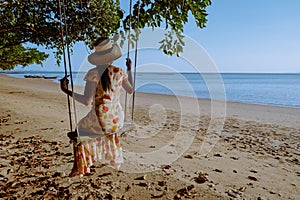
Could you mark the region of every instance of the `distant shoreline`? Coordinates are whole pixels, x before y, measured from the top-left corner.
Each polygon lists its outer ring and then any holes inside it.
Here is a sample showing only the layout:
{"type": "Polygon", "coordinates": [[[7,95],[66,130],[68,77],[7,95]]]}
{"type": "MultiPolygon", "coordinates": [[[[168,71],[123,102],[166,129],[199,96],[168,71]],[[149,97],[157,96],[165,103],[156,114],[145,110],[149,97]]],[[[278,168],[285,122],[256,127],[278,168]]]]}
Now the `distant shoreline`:
{"type": "MultiPolygon", "coordinates": [[[[265,102],[257,102],[245,101],[231,100],[227,98],[225,102],[237,103],[241,103],[257,105],[268,106],[284,107],[289,108],[294,108],[299,109],[300,105],[291,105],[275,103],[265,102]]],[[[64,76],[63,72],[58,72],[60,73],[54,72],[49,73],[43,72],[45,73],[35,72],[30,73],[37,78],[35,79],[38,79],[40,75],[41,77],[39,78],[45,79],[42,77],[51,77],[55,75],[56,79],[49,79],[55,83],[58,83],[60,78],[64,76]],[[57,74],[61,74],[58,77],[57,74]]],[[[191,96],[178,93],[180,94],[170,94],[159,91],[148,91],[138,90],[139,93],[156,94],[168,95],[175,96],[189,97],[191,96]]],[[[2,74],[10,77],[19,78],[24,78],[24,76],[30,74],[24,72],[20,73],[16,72],[12,73],[6,73],[8,72],[4,73],[0,73],[2,74]]],[[[77,84],[76,83],[77,81],[83,79],[83,75],[86,73],[81,72],[83,73],[80,73],[82,77],[78,79],[78,78],[74,80],[78,80],[73,83],[77,86],[78,86],[82,87],[84,83],[85,82],[81,81],[83,83],[77,84]]],[[[205,97],[199,97],[199,96],[196,98],[200,99],[204,99],[211,100],[211,98],[205,97]]],[[[286,74],[288,76],[289,75],[295,76],[299,76],[300,74],[286,74]]],[[[142,74],[140,75],[145,74],[149,75],[149,73],[140,73],[142,74]]],[[[167,76],[169,75],[167,74],[163,74],[167,76]]],[[[257,74],[260,75],[264,75],[262,74],[257,74]]],[[[240,75],[244,75],[246,74],[242,74],[240,75]]],[[[275,74],[273,75],[277,75],[279,74],[275,74]]],[[[282,74],[282,75],[286,75],[284,74],[282,74]]],[[[231,72],[229,75],[230,76],[231,72]]],[[[236,75],[238,74],[233,74],[236,75]]]]}
{"type": "MultiPolygon", "coordinates": [[[[280,108],[295,109],[300,110],[300,107],[287,106],[285,105],[269,104],[257,103],[247,102],[231,101],[227,100],[225,101],[215,100],[208,98],[199,98],[199,97],[195,99],[206,101],[212,101],[228,103],[233,104],[242,104],[249,105],[266,107],[273,108],[280,108]]],[[[161,95],[173,97],[176,97],[176,95],[169,94],[154,93],[146,92],[138,92],[136,93],[147,95],[156,95],[160,96],[161,95]]],[[[38,79],[42,81],[50,81],[56,84],[57,84],[58,79],[54,80],[41,78],[34,78],[31,80],[38,79]]],[[[194,99],[194,97],[185,96],[177,95],[178,96],[184,98],[190,98],[194,99]]],[[[8,77],[17,78],[17,77],[10,76],[6,74],[0,74],[8,77]]],[[[76,86],[76,88],[81,88],[78,90],[83,90],[83,87],[81,86],[76,86]]],[[[26,79],[23,77],[19,79],[26,79]]],[[[32,78],[28,78],[29,80],[32,78]]]]}
{"type": "MultiPolygon", "coordinates": [[[[204,72],[200,74],[251,74],[249,75],[253,74],[272,75],[272,74],[277,75],[300,75],[300,72],[222,72],[218,73],[214,72],[204,72]]],[[[0,70],[0,73],[5,74],[22,74],[41,73],[65,73],[62,71],[45,71],[41,70],[25,71],[27,70],[21,71],[14,71],[4,70],[0,70]]],[[[151,73],[173,74],[178,72],[146,72],[142,71],[144,72],[136,72],[139,73],[151,73]]],[[[190,72],[186,71],[186,72],[183,71],[178,73],[186,74],[199,74],[199,72],[190,72]]],[[[73,71],[73,73],[87,73],[87,71],[73,71]]]]}

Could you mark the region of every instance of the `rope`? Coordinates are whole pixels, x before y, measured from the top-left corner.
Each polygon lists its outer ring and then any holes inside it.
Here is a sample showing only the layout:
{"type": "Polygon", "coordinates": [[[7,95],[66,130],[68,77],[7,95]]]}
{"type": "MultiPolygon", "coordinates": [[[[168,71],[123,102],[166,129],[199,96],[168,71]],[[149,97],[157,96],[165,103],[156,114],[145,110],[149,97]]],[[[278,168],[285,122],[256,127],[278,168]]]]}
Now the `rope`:
{"type": "MultiPolygon", "coordinates": [[[[68,39],[68,32],[66,16],[66,13],[65,4],[63,8],[64,16],[64,22],[66,33],[65,32],[66,40],[67,50],[69,67],[70,73],[71,85],[72,95],[74,92],[73,82],[72,71],[70,55],[68,39]]],[[[63,49],[64,63],[65,75],[67,75],[66,59],[65,52],[63,36],[64,36],[63,33],[62,18],[61,5],[59,7],[60,9],[61,33],[63,49]]],[[[67,95],[68,99],[68,103],[69,117],[71,133],[73,131],[72,122],[72,118],[70,104],[70,99],[69,95],[67,95]]],[[[77,120],[75,103],[75,99],[73,97],[73,106],[74,112],[75,122],[77,125],[77,120]]],[[[73,143],[73,152],[74,156],[76,156],[76,152],[75,143],[73,143]]],[[[78,130],[77,132],[77,136],[79,136],[78,130]]],[[[60,5],[60,0],[58,0],[59,2],[60,5]]],[[[74,165],[73,167],[75,167],[75,162],[74,165]]],[[[66,4],[67,4],[67,0],[66,0],[66,4]]],[[[64,0],[63,1],[64,3],[64,0]]]]}
{"type": "MultiPolygon", "coordinates": [[[[63,10],[64,12],[65,28],[66,44],[67,48],[68,62],[70,75],[71,87],[72,94],[74,94],[74,90],[73,77],[71,61],[71,59],[69,45],[68,32],[68,28],[66,16],[66,10],[65,6],[63,10]]],[[[75,123],[76,125],[78,121],[77,120],[76,107],[75,98],[72,98],[73,102],[73,106],[74,114],[75,123]]],[[[66,0],[66,5],[68,5],[68,1],[66,0]]]]}
{"type": "MultiPolygon", "coordinates": [[[[61,2],[62,1],[58,0],[59,9],[60,19],[60,27],[61,31],[60,33],[62,45],[63,50],[63,54],[64,68],[65,76],[69,75],[67,74],[67,70],[66,61],[64,42],[64,32],[62,20],[62,15],[61,2]]],[[[68,94],[67,96],[68,108],[69,120],[70,128],[71,132],[73,130],[72,121],[71,107],[70,102],[70,98],[68,94]]]]}
{"type": "MultiPolygon", "coordinates": [[[[68,60],[68,65],[70,74],[71,86],[71,90],[73,94],[74,92],[74,88],[72,71],[72,67],[70,53],[68,35],[68,30],[66,14],[66,8],[65,4],[68,5],[68,4],[67,0],[62,0],[63,4],[63,14],[62,11],[61,0],[58,0],[59,8],[60,19],[61,31],[61,37],[63,50],[63,54],[64,66],[65,76],[67,76],[68,75],[67,70],[67,64],[64,45],[66,44],[67,50],[68,60]],[[63,24],[62,14],[64,15],[64,19],[65,33],[66,43],[65,43],[64,39],[64,35],[63,24]]],[[[133,90],[133,97],[132,106],[131,121],[133,122],[134,111],[135,101],[135,90],[136,76],[137,56],[138,50],[137,52],[138,46],[138,31],[140,30],[137,30],[137,35],[135,39],[135,56],[134,69],[133,90]]],[[[128,49],[127,58],[129,58],[130,54],[130,38],[132,12],[132,0],[130,0],[130,16],[129,20],[130,24],[129,26],[128,43],[128,49]]],[[[67,94],[68,106],[69,118],[71,132],[73,130],[72,119],[70,100],[70,98],[67,94]]],[[[77,125],[76,105],[74,97],[73,99],[73,106],[75,122],[77,125]]],[[[140,0],[138,0],[138,6],[137,25],[137,29],[138,27],[139,22],[140,6],[140,0]]],[[[127,94],[126,92],[125,101],[125,118],[126,120],[127,104],[127,94]]]]}
{"type": "MultiPolygon", "coordinates": [[[[127,59],[131,58],[130,57],[130,39],[131,29],[131,25],[132,9],[132,0],[130,0],[130,4],[129,11],[130,9],[129,21],[130,25],[129,23],[128,39],[128,44],[127,55],[127,59]]],[[[124,114],[125,112],[124,116],[124,120],[126,123],[127,109],[127,98],[128,94],[126,91],[125,96],[125,105],[124,114]]]]}
{"type": "Polygon", "coordinates": [[[137,22],[137,34],[135,40],[135,57],[134,72],[133,89],[133,93],[132,108],[131,119],[133,123],[134,119],[134,115],[135,101],[135,95],[136,91],[135,93],[136,77],[136,72],[137,60],[138,46],[139,32],[138,27],[139,29],[139,23],[140,7],[140,0],[138,0],[138,5],[137,22]]]}

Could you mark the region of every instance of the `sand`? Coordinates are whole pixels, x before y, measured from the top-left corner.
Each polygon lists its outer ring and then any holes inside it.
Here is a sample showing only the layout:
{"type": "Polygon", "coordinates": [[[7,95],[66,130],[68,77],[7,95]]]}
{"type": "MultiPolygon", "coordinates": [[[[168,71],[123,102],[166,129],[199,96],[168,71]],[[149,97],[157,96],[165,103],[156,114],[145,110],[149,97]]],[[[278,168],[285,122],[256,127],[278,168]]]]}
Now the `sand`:
{"type": "MultiPolygon", "coordinates": [[[[300,155],[299,151],[300,131],[300,109],[284,107],[213,101],[205,99],[198,100],[190,98],[140,93],[136,95],[134,118],[134,125],[120,138],[123,146],[125,162],[119,170],[99,163],[92,168],[91,174],[81,177],[68,177],[72,164],[72,148],[66,136],[69,129],[67,98],[59,89],[59,85],[48,80],[32,79],[17,79],[0,74],[0,198],[9,199],[188,199],[300,199],[300,169],[299,165],[300,155]]],[[[75,103],[78,120],[84,116],[90,108],[75,103]]],[[[131,112],[127,113],[127,119],[131,119],[131,112]]],[[[129,105],[132,99],[129,95],[129,105]]],[[[131,111],[130,105],[126,111],[131,111]]]]}

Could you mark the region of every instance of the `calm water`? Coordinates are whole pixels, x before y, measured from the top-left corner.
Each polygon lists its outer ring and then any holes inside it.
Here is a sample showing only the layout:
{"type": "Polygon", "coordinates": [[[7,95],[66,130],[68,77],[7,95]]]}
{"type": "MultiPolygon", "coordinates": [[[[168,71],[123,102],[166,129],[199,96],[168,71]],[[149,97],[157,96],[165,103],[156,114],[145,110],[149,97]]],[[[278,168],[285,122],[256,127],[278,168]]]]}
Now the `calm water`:
{"type": "MultiPolygon", "coordinates": [[[[168,94],[184,96],[188,96],[202,98],[208,98],[224,100],[236,102],[240,102],[260,104],[277,105],[295,107],[300,107],[300,74],[266,74],[244,73],[225,73],[220,75],[218,74],[206,74],[184,73],[180,74],[170,73],[138,73],[136,87],[137,91],[143,92],[163,94],[168,94]]],[[[31,72],[30,75],[58,76],[58,79],[64,76],[64,74],[59,72],[31,72]]],[[[74,73],[73,77],[75,85],[84,85],[83,76],[84,78],[85,73],[74,73]]],[[[25,74],[28,75],[29,73],[19,72],[21,73],[8,74],[15,77],[23,78],[25,74]]]]}

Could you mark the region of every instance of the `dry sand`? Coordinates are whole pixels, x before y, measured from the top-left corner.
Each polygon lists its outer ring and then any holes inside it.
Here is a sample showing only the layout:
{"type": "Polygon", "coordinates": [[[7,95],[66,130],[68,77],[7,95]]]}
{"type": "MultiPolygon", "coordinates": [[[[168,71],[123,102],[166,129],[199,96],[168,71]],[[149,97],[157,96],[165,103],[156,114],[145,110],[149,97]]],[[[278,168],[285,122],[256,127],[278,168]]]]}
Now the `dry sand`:
{"type": "MultiPolygon", "coordinates": [[[[299,163],[300,119],[300,109],[293,108],[221,102],[163,95],[145,94],[141,93],[137,94],[134,118],[134,127],[121,138],[124,152],[125,162],[119,170],[98,164],[92,170],[91,174],[83,177],[68,177],[72,164],[72,148],[66,136],[69,129],[66,96],[60,92],[58,85],[48,80],[30,79],[17,79],[0,74],[0,198],[9,199],[187,199],[300,199],[300,167],[299,163]]],[[[77,114],[79,119],[90,109],[76,103],[77,114]]]]}

